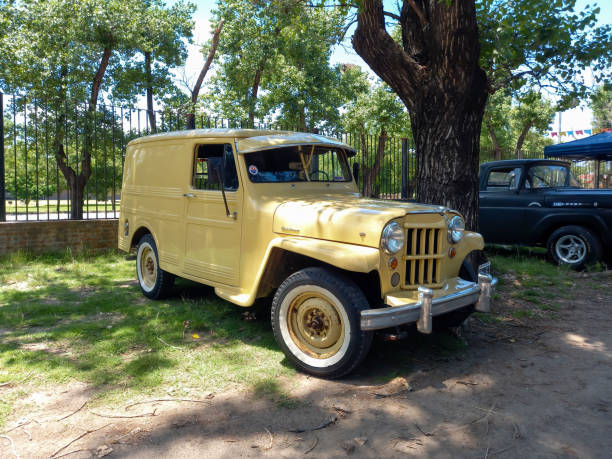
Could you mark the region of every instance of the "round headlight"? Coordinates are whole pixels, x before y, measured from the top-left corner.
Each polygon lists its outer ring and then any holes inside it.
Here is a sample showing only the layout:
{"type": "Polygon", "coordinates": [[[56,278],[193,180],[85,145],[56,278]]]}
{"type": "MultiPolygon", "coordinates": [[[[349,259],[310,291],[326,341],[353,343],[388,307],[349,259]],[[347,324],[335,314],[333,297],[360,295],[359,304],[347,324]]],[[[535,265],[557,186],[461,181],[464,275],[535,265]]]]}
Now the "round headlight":
{"type": "Polygon", "coordinates": [[[401,250],[404,244],[404,232],[400,225],[396,222],[392,222],[385,226],[382,233],[381,244],[383,249],[389,254],[394,254],[401,250]]]}
{"type": "Polygon", "coordinates": [[[450,220],[448,227],[448,238],[449,242],[454,243],[458,243],[462,239],[464,234],[465,226],[463,219],[459,216],[453,216],[450,220]]]}

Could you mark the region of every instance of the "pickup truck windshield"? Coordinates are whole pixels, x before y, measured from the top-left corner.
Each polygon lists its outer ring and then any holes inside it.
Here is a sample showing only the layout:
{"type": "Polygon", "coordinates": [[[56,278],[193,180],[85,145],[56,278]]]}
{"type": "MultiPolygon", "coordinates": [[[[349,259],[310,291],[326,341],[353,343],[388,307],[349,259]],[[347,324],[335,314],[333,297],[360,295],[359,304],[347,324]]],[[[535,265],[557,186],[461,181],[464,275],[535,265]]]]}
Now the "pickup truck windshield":
{"type": "Polygon", "coordinates": [[[579,183],[573,176],[567,167],[559,165],[537,165],[529,168],[527,174],[525,182],[525,188],[530,188],[535,189],[539,188],[560,187],[580,187],[579,183]]]}
{"type": "Polygon", "coordinates": [[[347,182],[352,180],[345,151],[339,148],[306,145],[277,148],[244,154],[249,179],[253,182],[261,183],[282,182],[347,182]]]}

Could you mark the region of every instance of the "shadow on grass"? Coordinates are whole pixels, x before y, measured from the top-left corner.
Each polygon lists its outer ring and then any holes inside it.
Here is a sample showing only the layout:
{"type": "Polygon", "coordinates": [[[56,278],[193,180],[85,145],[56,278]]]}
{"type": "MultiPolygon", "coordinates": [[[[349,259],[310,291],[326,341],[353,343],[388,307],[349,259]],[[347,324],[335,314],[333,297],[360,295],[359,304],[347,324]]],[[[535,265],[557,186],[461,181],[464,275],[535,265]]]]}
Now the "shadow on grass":
{"type": "Polygon", "coordinates": [[[85,276],[80,287],[74,287],[74,273],[63,269],[66,278],[40,275],[28,289],[0,291],[0,365],[9,370],[11,379],[18,380],[34,371],[44,380],[64,381],[73,378],[86,381],[97,387],[110,386],[109,390],[120,385],[130,388],[154,388],[173,379],[172,372],[193,372],[204,377],[207,372],[216,373],[213,381],[229,380],[226,384],[239,382],[240,378],[257,379],[257,373],[276,375],[290,370],[274,340],[268,320],[246,321],[242,310],[234,307],[216,297],[210,288],[187,281],[178,281],[172,297],[164,301],[151,301],[142,296],[139,288],[131,281],[109,279],[103,282],[94,275],[85,276]],[[253,361],[262,365],[253,367],[253,361]]]}
{"type": "MultiPolygon", "coordinates": [[[[240,308],[216,297],[212,288],[182,279],[178,279],[172,296],[163,302],[145,299],[133,277],[133,265],[114,254],[73,263],[75,259],[56,258],[56,266],[46,257],[25,288],[0,290],[0,363],[16,381],[34,372],[43,380],[62,382],[73,378],[90,383],[101,393],[125,390],[150,390],[179,383],[219,391],[232,384],[255,386],[260,381],[294,373],[294,368],[284,356],[275,342],[270,323],[269,300],[260,301],[253,316],[251,308],[240,308]],[[111,262],[115,268],[96,271],[93,266],[111,262]]],[[[464,351],[464,342],[448,334],[422,335],[414,332],[408,340],[397,343],[376,343],[369,357],[355,375],[345,380],[346,384],[360,384],[363,379],[381,381],[410,370],[416,356],[432,363],[464,351]]],[[[32,261],[17,260],[16,268],[32,261]]]]}

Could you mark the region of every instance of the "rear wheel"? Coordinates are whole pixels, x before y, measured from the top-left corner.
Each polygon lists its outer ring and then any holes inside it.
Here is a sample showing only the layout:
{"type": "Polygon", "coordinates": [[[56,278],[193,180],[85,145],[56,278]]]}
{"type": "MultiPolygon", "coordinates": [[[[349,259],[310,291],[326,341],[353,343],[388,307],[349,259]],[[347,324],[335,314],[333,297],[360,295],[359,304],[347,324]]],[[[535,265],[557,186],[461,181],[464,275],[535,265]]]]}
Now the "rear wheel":
{"type": "Polygon", "coordinates": [[[150,234],[146,234],[139,241],[136,260],[137,266],[137,273],[139,284],[144,295],[152,299],[161,299],[169,295],[174,283],[175,275],[162,270],[159,266],[159,258],[155,242],[153,238],[150,234]]]}
{"type": "Polygon", "coordinates": [[[361,291],[350,279],[324,268],[314,267],[301,270],[288,277],[277,290],[272,303],[271,314],[273,329],[276,340],[287,357],[301,370],[314,375],[327,378],[338,378],[352,371],[366,356],[370,348],[372,340],[372,333],[360,330],[360,312],[368,307],[367,300],[361,291]]]}
{"type": "Polygon", "coordinates": [[[571,225],[559,228],[552,233],[549,238],[547,244],[548,253],[552,260],[560,265],[567,265],[574,269],[581,269],[587,264],[594,263],[600,260],[601,256],[601,246],[596,236],[589,230],[583,227],[571,225]]]}

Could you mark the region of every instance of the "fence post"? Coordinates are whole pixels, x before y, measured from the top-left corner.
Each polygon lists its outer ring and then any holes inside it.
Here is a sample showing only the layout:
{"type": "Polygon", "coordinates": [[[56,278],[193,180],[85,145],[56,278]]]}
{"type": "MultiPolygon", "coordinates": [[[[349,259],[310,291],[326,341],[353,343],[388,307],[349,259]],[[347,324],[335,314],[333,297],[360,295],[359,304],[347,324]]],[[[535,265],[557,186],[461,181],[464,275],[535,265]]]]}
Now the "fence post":
{"type": "Polygon", "coordinates": [[[401,200],[408,199],[409,195],[408,176],[408,142],[407,138],[402,138],[401,141],[401,200]]]}
{"type": "Polygon", "coordinates": [[[4,114],[3,95],[4,94],[0,93],[0,222],[6,221],[6,203],[5,180],[5,168],[4,145],[4,114]]]}

